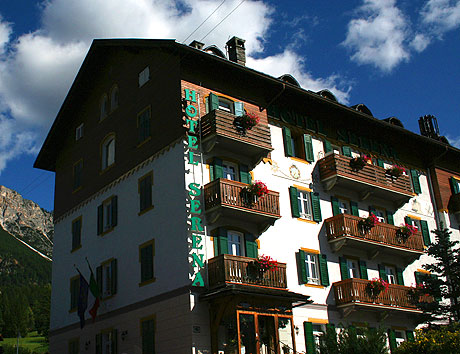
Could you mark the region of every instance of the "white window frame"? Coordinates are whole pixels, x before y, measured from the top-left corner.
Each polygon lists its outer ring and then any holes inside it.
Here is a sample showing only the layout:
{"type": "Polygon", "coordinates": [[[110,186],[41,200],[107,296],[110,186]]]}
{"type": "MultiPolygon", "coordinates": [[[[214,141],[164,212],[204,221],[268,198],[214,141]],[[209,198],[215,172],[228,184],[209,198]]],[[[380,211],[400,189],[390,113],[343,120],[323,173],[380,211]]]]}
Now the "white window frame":
{"type": "Polygon", "coordinates": [[[112,274],[112,262],[108,262],[103,264],[102,265],[102,298],[106,298],[112,295],[112,281],[113,283],[112,274]]]}
{"type": "Polygon", "coordinates": [[[110,332],[102,332],[101,335],[101,340],[102,354],[111,354],[112,352],[112,331],[108,331],[110,332]]]}
{"type": "Polygon", "coordinates": [[[103,232],[104,232],[112,228],[113,223],[112,216],[113,206],[112,202],[113,198],[110,198],[110,199],[104,202],[103,205],[103,232]]]}
{"type": "Polygon", "coordinates": [[[76,141],[80,140],[83,136],[84,132],[84,123],[81,123],[75,130],[75,139],[76,141]]]}
{"type": "Polygon", "coordinates": [[[237,181],[239,181],[239,172],[238,165],[235,163],[227,161],[223,161],[222,164],[223,178],[230,180],[237,181]],[[235,170],[232,177],[231,169],[235,170]]]}
{"type": "Polygon", "coordinates": [[[228,230],[227,232],[228,254],[238,256],[244,256],[244,249],[243,245],[244,241],[244,234],[240,232],[232,230],[228,230]]]}
{"type": "Polygon", "coordinates": [[[360,278],[359,269],[359,261],[355,259],[351,259],[347,258],[346,261],[347,262],[348,274],[349,278],[356,278],[354,279],[360,278]]]}
{"type": "Polygon", "coordinates": [[[146,83],[149,81],[150,77],[149,66],[146,66],[139,74],[138,79],[139,87],[141,87],[146,83]]]}
{"type": "Polygon", "coordinates": [[[101,148],[102,150],[102,159],[101,164],[102,170],[104,170],[112,165],[115,161],[115,136],[111,135],[113,136],[108,137],[103,143],[101,148]]]}
{"type": "Polygon", "coordinates": [[[298,202],[299,208],[300,218],[309,220],[313,220],[312,206],[311,199],[311,192],[299,189],[298,190],[298,202]]]}
{"type": "Polygon", "coordinates": [[[339,198],[338,199],[338,205],[340,213],[341,214],[351,214],[350,206],[350,202],[346,200],[339,198]]]}
{"type": "Polygon", "coordinates": [[[326,325],[324,324],[312,323],[313,331],[313,335],[316,346],[316,348],[319,348],[320,344],[320,339],[322,335],[326,333],[326,325]]]}
{"type": "Polygon", "coordinates": [[[321,282],[319,271],[318,256],[317,254],[309,253],[305,252],[305,261],[306,267],[305,265],[307,279],[307,283],[310,284],[315,284],[319,285],[321,282]]]}
{"type": "Polygon", "coordinates": [[[405,331],[403,330],[396,330],[396,329],[394,330],[396,343],[397,347],[398,347],[404,342],[407,340],[405,331]]]}
{"type": "Polygon", "coordinates": [[[234,114],[234,102],[229,99],[225,98],[219,97],[219,105],[218,109],[220,110],[234,114]]]}
{"type": "Polygon", "coordinates": [[[108,114],[109,103],[108,102],[108,98],[106,94],[104,94],[100,102],[100,120],[103,120],[108,114]]]}
{"type": "Polygon", "coordinates": [[[396,268],[392,266],[389,266],[385,265],[385,271],[387,279],[385,280],[390,284],[397,284],[397,281],[396,268]]]}
{"type": "Polygon", "coordinates": [[[373,212],[375,216],[376,216],[379,221],[379,222],[386,223],[386,211],[383,209],[379,208],[375,208],[373,212]]]}

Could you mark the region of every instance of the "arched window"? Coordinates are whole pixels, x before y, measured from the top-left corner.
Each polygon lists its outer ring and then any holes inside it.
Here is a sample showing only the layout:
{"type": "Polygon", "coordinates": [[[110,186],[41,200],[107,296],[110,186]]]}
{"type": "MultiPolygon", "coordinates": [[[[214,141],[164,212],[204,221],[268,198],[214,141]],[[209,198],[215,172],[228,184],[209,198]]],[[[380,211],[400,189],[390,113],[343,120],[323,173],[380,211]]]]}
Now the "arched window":
{"type": "Polygon", "coordinates": [[[110,106],[111,111],[113,111],[118,107],[119,91],[117,86],[115,85],[112,89],[111,91],[110,106]]]}
{"type": "Polygon", "coordinates": [[[106,94],[105,93],[101,100],[100,105],[100,120],[104,119],[107,116],[108,112],[108,98],[106,94]]]}
{"type": "Polygon", "coordinates": [[[104,140],[101,146],[101,169],[104,170],[112,165],[115,161],[115,135],[111,134],[104,140]]]}

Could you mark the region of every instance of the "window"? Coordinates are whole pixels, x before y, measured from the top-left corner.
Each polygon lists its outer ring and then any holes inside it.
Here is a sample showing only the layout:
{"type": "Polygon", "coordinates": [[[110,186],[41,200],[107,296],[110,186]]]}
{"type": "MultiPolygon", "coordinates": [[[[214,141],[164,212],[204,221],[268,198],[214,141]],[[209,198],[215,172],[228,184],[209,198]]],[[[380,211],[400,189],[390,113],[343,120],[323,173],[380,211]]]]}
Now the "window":
{"type": "Polygon", "coordinates": [[[308,134],[299,133],[292,131],[286,127],[282,128],[285,153],[286,157],[297,157],[305,160],[309,162],[314,162],[314,156],[312,140],[312,136],[308,134]]]}
{"type": "Polygon", "coordinates": [[[117,196],[112,196],[106,200],[100,205],[98,206],[97,215],[98,213],[97,224],[97,234],[100,235],[113,229],[117,224],[117,196]]]}
{"type": "Polygon", "coordinates": [[[221,98],[219,98],[219,109],[222,110],[226,111],[230,113],[234,113],[234,107],[233,102],[227,99],[221,98]]]}
{"type": "Polygon", "coordinates": [[[97,277],[97,281],[99,288],[101,291],[101,296],[103,299],[112,296],[116,294],[117,290],[117,259],[112,259],[103,263],[96,269],[97,277]]]}
{"type": "Polygon", "coordinates": [[[108,112],[108,99],[107,95],[104,94],[102,98],[101,97],[100,106],[100,120],[102,120],[107,116],[108,112]]]}
{"type": "Polygon", "coordinates": [[[100,333],[96,335],[96,354],[117,354],[117,329],[111,329],[109,330],[105,330],[100,333]]]}
{"type": "Polygon", "coordinates": [[[75,338],[70,340],[69,340],[68,344],[69,350],[69,354],[78,354],[80,353],[79,342],[79,338],[75,338]]]}
{"type": "Polygon", "coordinates": [[[72,223],[72,251],[73,251],[81,247],[81,239],[82,221],[82,217],[80,216],[79,218],[75,219],[72,223]]]}
{"type": "Polygon", "coordinates": [[[252,178],[249,171],[248,166],[243,164],[238,164],[215,157],[210,163],[210,179],[213,180],[220,178],[224,178],[237,181],[248,184],[251,183],[252,178]]]}
{"type": "Polygon", "coordinates": [[[367,269],[367,265],[365,261],[354,258],[346,257],[339,257],[339,263],[341,272],[342,280],[351,278],[355,278],[368,279],[367,269]]]}
{"type": "Polygon", "coordinates": [[[141,321],[142,353],[143,354],[155,354],[155,323],[154,318],[149,318],[141,321]]]}
{"type": "Polygon", "coordinates": [[[332,208],[333,212],[333,215],[346,214],[351,214],[350,201],[340,198],[332,196],[331,199],[332,208]]]}
{"type": "Polygon", "coordinates": [[[114,111],[118,106],[119,93],[118,88],[117,86],[114,86],[111,91],[110,106],[111,111],[114,111]]]}
{"type": "Polygon", "coordinates": [[[388,338],[390,347],[390,351],[392,352],[402,343],[407,340],[410,341],[414,341],[414,335],[413,331],[408,330],[396,329],[389,329],[388,332],[388,338]]]}
{"type": "Polygon", "coordinates": [[[151,126],[150,122],[151,118],[151,112],[150,107],[148,107],[142,111],[138,114],[137,118],[138,134],[138,143],[141,143],[147,140],[151,135],[151,126]]]}
{"type": "Polygon", "coordinates": [[[73,189],[74,191],[80,188],[82,185],[83,160],[80,160],[74,164],[73,167],[73,189]]]}
{"type": "Polygon", "coordinates": [[[84,132],[84,125],[83,123],[81,124],[76,128],[75,133],[75,139],[76,141],[80,140],[83,136],[84,132]]]}
{"type": "Polygon", "coordinates": [[[386,223],[386,219],[387,213],[385,210],[385,209],[380,208],[376,208],[372,210],[369,211],[372,212],[373,212],[379,221],[379,222],[384,223],[386,223]]]}
{"type": "Polygon", "coordinates": [[[149,67],[147,66],[144,70],[139,73],[139,79],[138,77],[139,87],[140,87],[144,85],[150,78],[149,67]]]}
{"type": "Polygon", "coordinates": [[[244,102],[236,102],[224,97],[217,95],[211,92],[208,97],[208,110],[209,112],[217,109],[223,111],[233,114],[236,116],[240,116],[245,113],[244,108],[244,102]]]}
{"type": "Polygon", "coordinates": [[[390,265],[384,265],[380,264],[378,265],[379,273],[379,277],[384,280],[388,282],[389,284],[393,284],[404,285],[403,272],[403,270],[394,266],[390,265]]]}
{"type": "Polygon", "coordinates": [[[69,311],[74,311],[77,309],[78,303],[79,292],[80,284],[80,276],[76,276],[70,279],[70,307],[69,311]]]}
{"type": "Polygon", "coordinates": [[[459,194],[460,192],[460,184],[459,179],[453,176],[451,176],[449,180],[452,192],[452,194],[459,194]]]}
{"type": "Polygon", "coordinates": [[[258,247],[257,243],[253,234],[249,233],[245,233],[238,231],[232,230],[228,230],[224,227],[220,227],[212,232],[214,238],[214,251],[216,256],[222,254],[229,254],[239,256],[244,256],[252,258],[258,258],[258,247]]]}
{"type": "Polygon", "coordinates": [[[224,178],[231,180],[237,181],[239,180],[238,175],[238,165],[234,163],[226,161],[223,161],[222,163],[223,177],[224,178]]]}
{"type": "Polygon", "coordinates": [[[293,186],[289,188],[291,207],[291,212],[293,217],[298,218],[320,222],[322,219],[319,194],[311,192],[310,190],[298,188],[293,186]]]}
{"type": "Polygon", "coordinates": [[[154,273],[154,266],[155,244],[153,239],[139,246],[139,260],[141,267],[141,277],[140,275],[141,280],[140,285],[144,285],[148,282],[149,284],[155,280],[154,273]]]}
{"type": "Polygon", "coordinates": [[[304,332],[306,347],[306,352],[311,353],[318,352],[320,345],[321,336],[326,332],[326,326],[334,329],[335,331],[335,326],[331,324],[320,324],[309,322],[304,322],[304,332]]]}
{"type": "Polygon", "coordinates": [[[152,201],[152,195],[153,175],[152,171],[138,180],[139,205],[140,213],[150,210],[153,206],[152,201]]]}
{"type": "Polygon", "coordinates": [[[102,162],[101,166],[102,170],[104,170],[111,166],[115,161],[115,137],[114,135],[110,135],[110,136],[106,138],[102,144],[101,149],[102,162]]]}
{"type": "Polygon", "coordinates": [[[387,276],[387,280],[389,284],[396,284],[396,272],[395,267],[389,266],[385,266],[385,271],[387,276]]]}
{"type": "Polygon", "coordinates": [[[329,286],[329,280],[327,266],[327,260],[326,255],[315,253],[318,251],[308,251],[301,249],[296,255],[297,257],[299,273],[299,279],[301,284],[312,284],[316,285],[329,286]]]}
{"type": "Polygon", "coordinates": [[[422,235],[424,243],[425,246],[429,246],[431,243],[430,233],[427,221],[426,220],[422,220],[418,218],[409,216],[405,216],[405,222],[406,224],[415,226],[422,235]]]}

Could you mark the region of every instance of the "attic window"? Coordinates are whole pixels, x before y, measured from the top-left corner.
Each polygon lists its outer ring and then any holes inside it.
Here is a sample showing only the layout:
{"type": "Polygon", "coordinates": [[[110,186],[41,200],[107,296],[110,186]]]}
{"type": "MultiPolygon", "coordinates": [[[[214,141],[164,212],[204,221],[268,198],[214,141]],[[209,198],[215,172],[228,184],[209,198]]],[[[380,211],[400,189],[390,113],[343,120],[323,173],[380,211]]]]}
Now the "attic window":
{"type": "Polygon", "coordinates": [[[75,139],[76,141],[80,140],[83,136],[83,129],[84,125],[83,123],[81,124],[76,128],[75,133],[75,139]]]}
{"type": "Polygon", "coordinates": [[[143,86],[150,78],[149,67],[147,66],[144,70],[139,73],[139,87],[143,86]]]}

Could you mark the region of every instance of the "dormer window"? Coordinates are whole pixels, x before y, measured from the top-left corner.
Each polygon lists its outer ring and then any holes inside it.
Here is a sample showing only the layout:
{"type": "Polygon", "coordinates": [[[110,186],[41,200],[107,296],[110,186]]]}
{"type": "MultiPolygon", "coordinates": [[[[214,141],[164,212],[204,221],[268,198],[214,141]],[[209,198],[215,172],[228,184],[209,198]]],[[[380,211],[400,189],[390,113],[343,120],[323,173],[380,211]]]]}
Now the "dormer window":
{"type": "Polygon", "coordinates": [[[101,164],[101,169],[104,170],[112,165],[115,161],[115,136],[113,135],[109,135],[104,141],[101,147],[101,155],[102,159],[101,164]]]}
{"type": "Polygon", "coordinates": [[[100,120],[102,120],[107,116],[108,112],[108,99],[107,95],[104,94],[104,95],[101,100],[100,107],[100,120]]]}
{"type": "Polygon", "coordinates": [[[83,129],[84,125],[83,123],[81,124],[76,128],[75,133],[75,139],[76,141],[80,140],[83,136],[83,129]]]}
{"type": "Polygon", "coordinates": [[[146,68],[139,73],[139,87],[143,86],[150,78],[149,67],[147,66],[146,68]]]}

